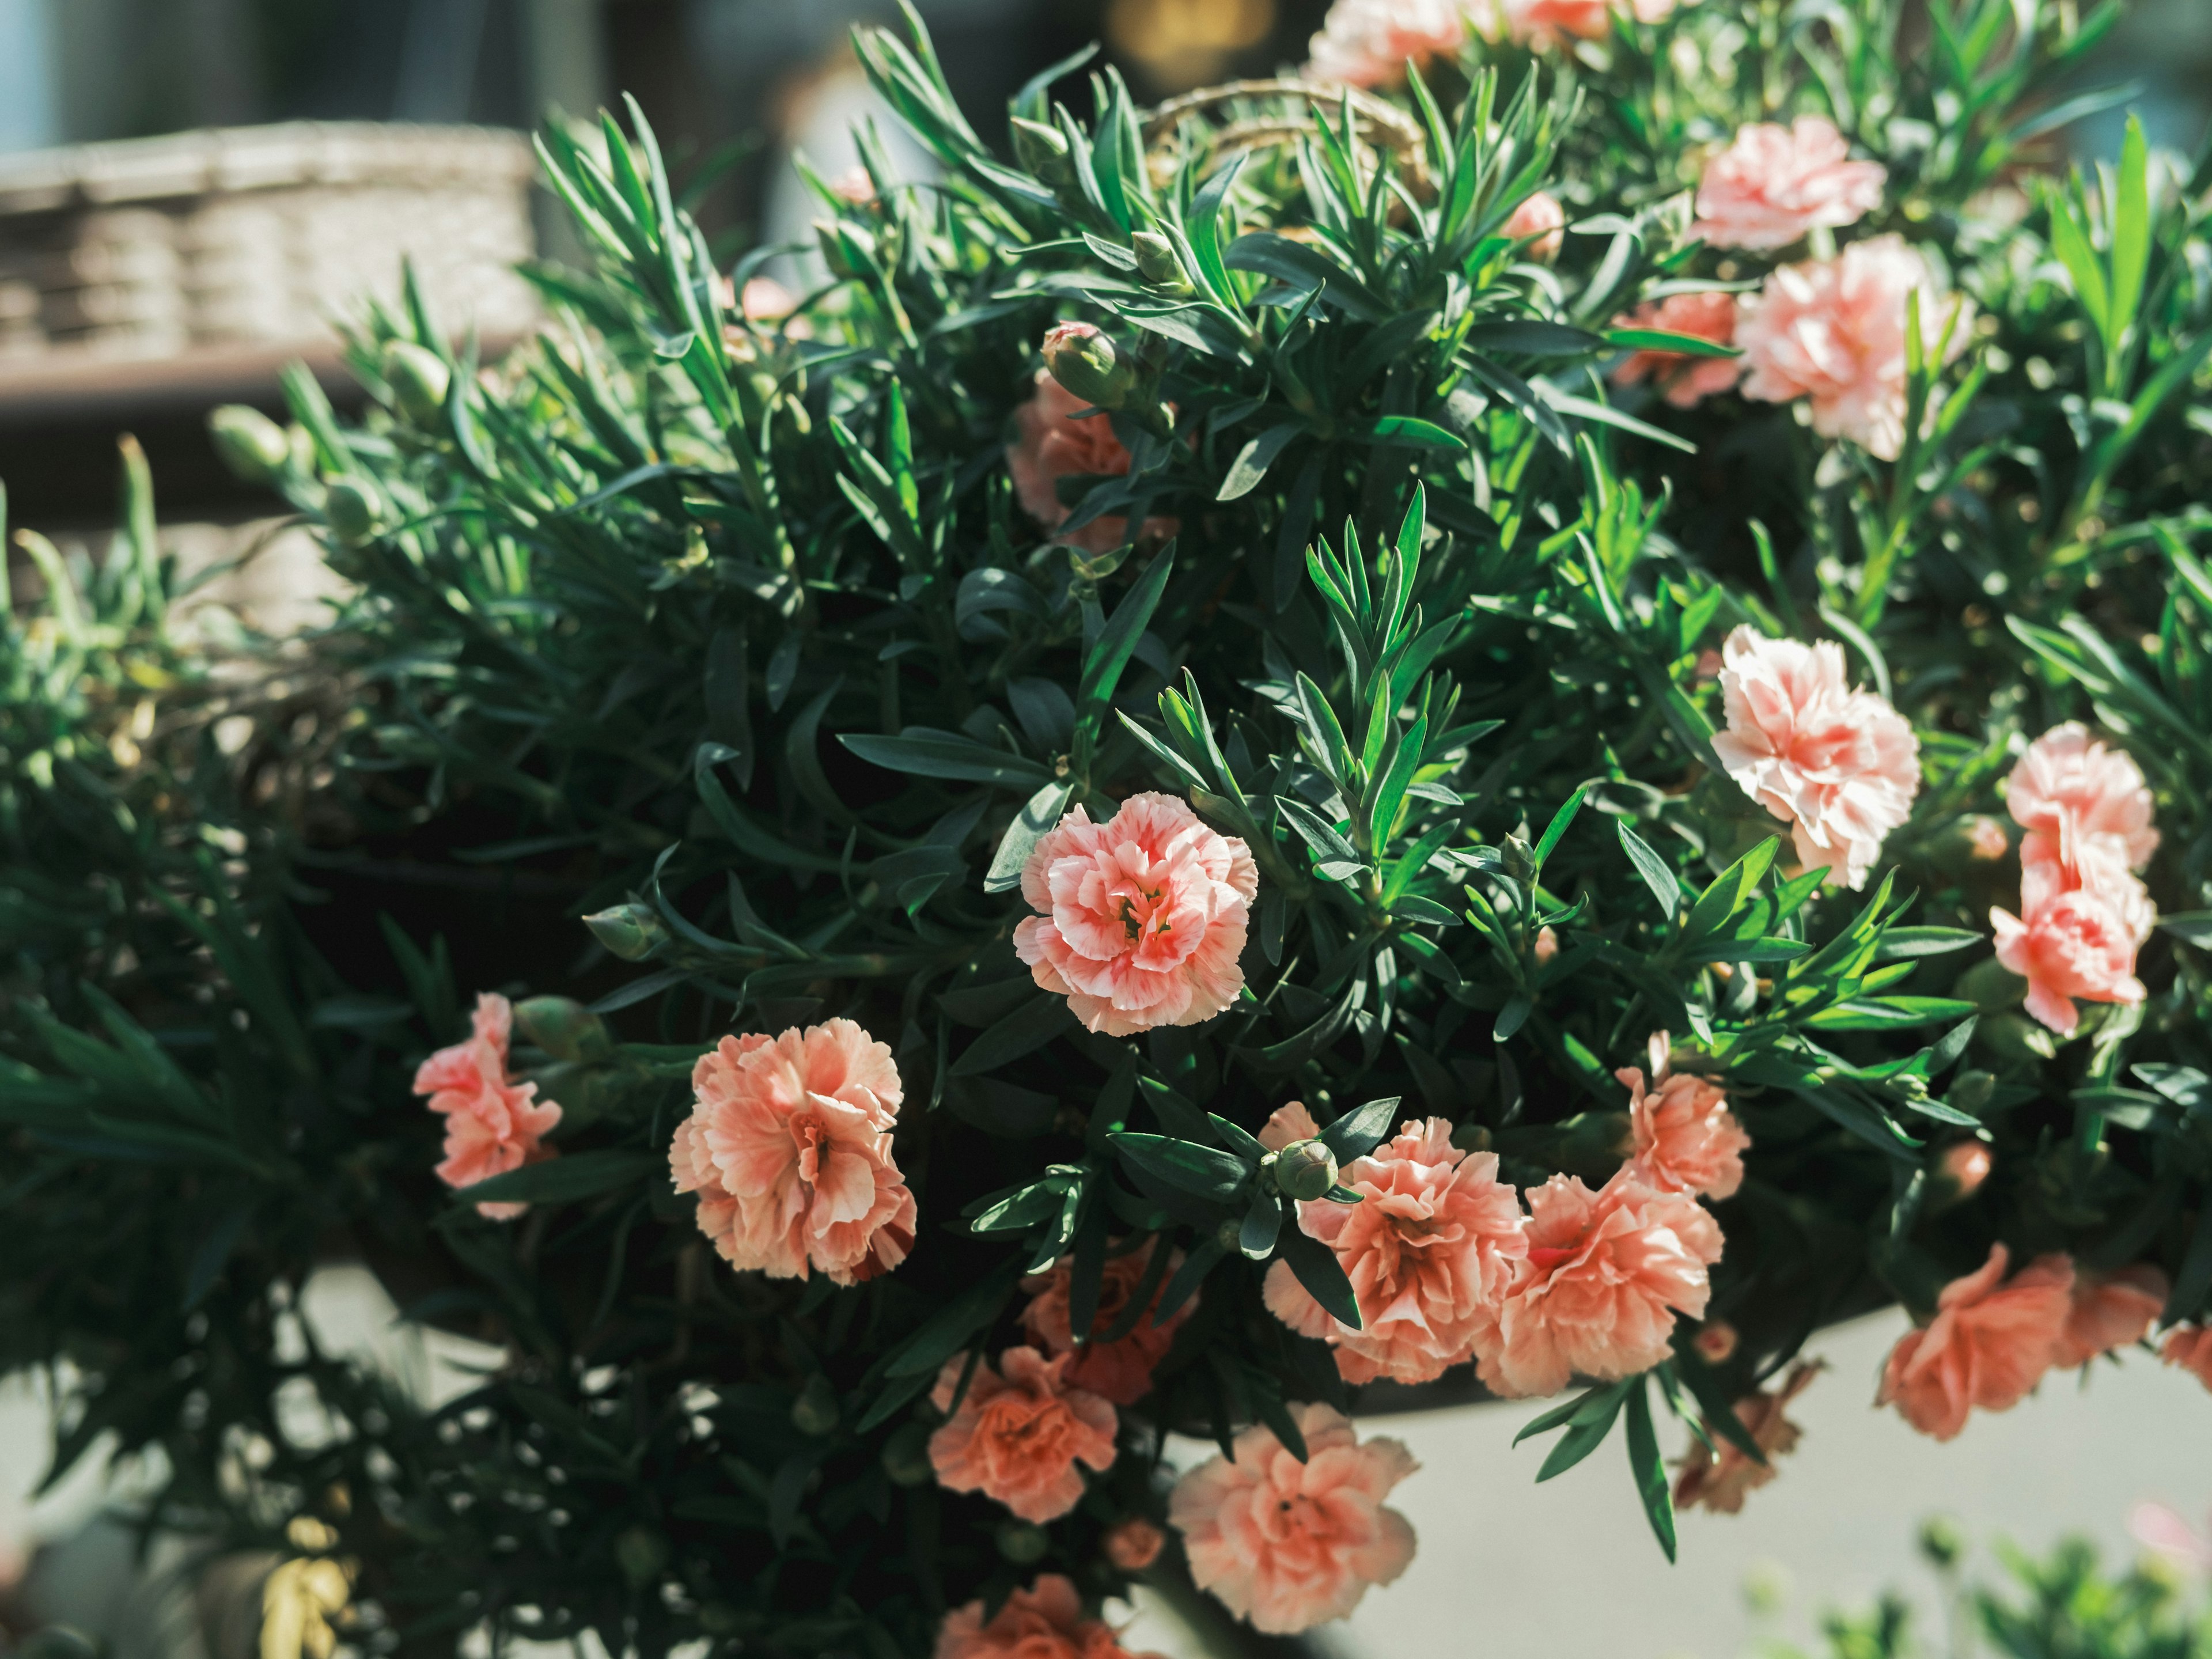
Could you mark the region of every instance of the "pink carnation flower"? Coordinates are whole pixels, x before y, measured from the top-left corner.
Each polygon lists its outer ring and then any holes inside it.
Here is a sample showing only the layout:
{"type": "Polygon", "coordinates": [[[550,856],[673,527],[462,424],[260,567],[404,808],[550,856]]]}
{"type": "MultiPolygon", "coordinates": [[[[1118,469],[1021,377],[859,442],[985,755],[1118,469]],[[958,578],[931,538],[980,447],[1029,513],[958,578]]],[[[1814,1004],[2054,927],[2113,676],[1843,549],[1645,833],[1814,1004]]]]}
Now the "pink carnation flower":
{"type": "Polygon", "coordinates": [[[2198,1325],[2176,1328],[2167,1334],[2160,1347],[2160,1356],[2165,1364],[2182,1367],[2197,1378],[2208,1389],[2212,1389],[2212,1327],[2198,1325]]]}
{"type": "Polygon", "coordinates": [[[1528,1252],[1500,1307],[1498,1352],[1483,1358],[1478,1374],[1492,1392],[1510,1397],[1556,1394],[1576,1375],[1612,1381],[1647,1370],[1667,1357],[1677,1313],[1701,1318],[1710,1297],[1709,1267],[1722,1257],[1723,1237],[1713,1218],[1686,1194],[1655,1192],[1626,1166],[1595,1193],[1575,1177],[1560,1174],[1528,1192],[1528,1252]]]}
{"type": "Polygon", "coordinates": [[[981,1599],[954,1609],[945,1615],[933,1651],[933,1659],[1159,1659],[1156,1655],[1133,1656],[1121,1644],[1116,1632],[1103,1621],[1083,1617],[1081,1599],[1073,1581],[1060,1574],[1042,1574],[1028,1589],[1014,1589],[987,1622],[981,1599]]]}
{"type": "Polygon", "coordinates": [[[1626,13],[1643,23],[1656,23],[1672,15],[1677,0],[1478,0],[1479,15],[1485,17],[1484,33],[1494,38],[1500,34],[1537,50],[1556,50],[1578,40],[1603,40],[1610,36],[1617,13],[1626,13]]]}
{"type": "Polygon", "coordinates": [[[1212,1018],[1234,1002],[1244,983],[1239,960],[1246,941],[1248,907],[1257,892],[1256,868],[1243,842],[1212,830],[1181,799],[1149,792],[1133,795],[1104,823],[1093,823],[1080,805],[1039,842],[1023,871],[1021,891],[1039,915],[1024,920],[1014,930],[1014,946],[1041,988],[1067,996],[1070,1009],[1090,1030],[1119,1036],[1163,1025],[1189,1025],[1212,1018]]]}
{"type": "Polygon", "coordinates": [[[1091,1391],[1119,1406],[1132,1406],[1151,1390],[1152,1372],[1172,1344],[1175,1331],[1197,1304],[1188,1298],[1164,1324],[1154,1323],[1154,1313],[1166,1281],[1184,1260],[1181,1252],[1173,1250],[1146,1309],[1124,1336],[1108,1343],[1094,1340],[1121,1321],[1162,1243],[1157,1236],[1139,1249],[1107,1256],[1091,1334],[1094,1339],[1079,1347],[1073,1340],[1070,1300],[1072,1266],[1065,1257],[1044,1273],[1026,1278],[1021,1283],[1032,1297],[1020,1316],[1024,1328],[1048,1352],[1072,1356],[1065,1377],[1069,1385],[1091,1391]]]}
{"type": "Polygon", "coordinates": [[[1492,1152],[1466,1153],[1452,1146],[1448,1119],[1405,1122],[1397,1135],[1342,1170],[1340,1183],[1364,1196],[1358,1205],[1318,1200],[1298,1204],[1299,1226],[1334,1251],[1355,1290],[1363,1324],[1357,1329],[1340,1324],[1314,1300],[1285,1261],[1276,1261],[1265,1279],[1266,1305],[1291,1328],[1334,1346],[1340,1374],[1353,1383],[1383,1377],[1407,1383],[1433,1380],[1450,1366],[1495,1348],[1498,1302],[1528,1245],[1514,1188],[1497,1180],[1498,1158],[1492,1152]]]}
{"type": "Polygon", "coordinates": [[[1558,198],[1540,190],[1522,199],[1501,227],[1498,234],[1525,242],[1525,257],[1547,264],[1556,257],[1563,246],[1565,214],[1558,198]]]}
{"type": "MultiPolygon", "coordinates": [[[[1024,1520],[1041,1524],[1066,1514],[1081,1500],[1085,1488],[1079,1464],[1103,1471],[1115,1462],[1117,1414],[1113,1405],[1097,1395],[1066,1383],[1067,1354],[1048,1359],[1032,1347],[1006,1349],[995,1368],[988,1361],[977,1364],[958,1409],[931,1436],[927,1451],[940,1485],[956,1492],[981,1492],[1024,1520]]],[[[940,1413],[951,1411],[966,1357],[947,1360],[931,1397],[940,1413]]]]}
{"type": "Polygon", "coordinates": [[[2076,1000],[2126,1004],[2142,1001],[2147,991],[2134,972],[2137,947],[2147,933],[2150,915],[2147,895],[2131,875],[2088,848],[2082,866],[2070,872],[2039,836],[2030,835],[2023,847],[2021,916],[1993,907],[1990,914],[1999,963],[2027,981],[2026,1010],[2053,1032],[2069,1038],[2079,1027],[2076,1000]]]}
{"type": "Polygon", "coordinates": [[[1631,1090],[1630,1115],[1635,1150],[1631,1166],[1637,1179],[1656,1190],[1688,1193],[1718,1200],[1733,1196],[1745,1176],[1741,1154],[1752,1142],[1729,1108],[1725,1091],[1695,1074],[1668,1072],[1668,1035],[1655,1033],[1650,1043],[1654,1085],[1647,1093],[1644,1073],[1637,1067],[1621,1068],[1614,1075],[1631,1090]]]}
{"type": "Polygon", "coordinates": [[[1411,1561],[1416,1543],[1411,1525],[1382,1500],[1418,1466],[1402,1443],[1389,1438],[1359,1443],[1349,1420],[1323,1403],[1289,1406],[1306,1444],[1309,1460],[1300,1463],[1265,1425],[1248,1428],[1233,1441],[1234,1461],[1217,1455],[1181,1477],[1170,1497],[1170,1519],[1182,1534],[1194,1581],[1260,1632],[1290,1635],[1350,1613],[1370,1586],[1394,1582],[1411,1561]]]}
{"type": "Polygon", "coordinates": [[[1468,36],[1468,19],[1464,0],[1334,0],[1326,16],[1322,30],[1311,37],[1304,78],[1326,84],[1370,88],[1396,85],[1404,79],[1407,60],[1425,64],[1433,58],[1455,54],[1468,36]]]}
{"type": "Polygon", "coordinates": [[[2069,1314],[2051,1363],[2056,1369],[2075,1369],[2099,1356],[2142,1340],[2155,1323],[2171,1291],[2166,1273],[2152,1263],[2136,1263],[2110,1273],[2075,1273],[2069,1314]]]}
{"type": "Polygon", "coordinates": [[[1887,1361],[1876,1403],[1894,1406],[1912,1426],[1941,1441],[1954,1438],[1964,1427],[1970,1408],[2006,1411],[2024,1397],[2051,1367],[2063,1342],[2073,1304],[2074,1266],[2064,1255],[2040,1256],[2004,1283],[2009,1253],[1996,1243],[1983,1267],[1944,1286],[1933,1322],[1901,1337],[1887,1361]]]}
{"type": "Polygon", "coordinates": [[[1907,408],[1907,306],[1917,295],[1922,337],[1929,353],[1947,335],[1946,360],[1963,351],[1971,331],[1971,302],[1943,295],[1924,257],[1898,236],[1886,235],[1852,244],[1834,259],[1784,266],[1770,274],[1759,294],[1742,301],[1736,339],[1750,372],[1742,392],[1749,398],[1779,403],[1808,398],[1814,429],[1823,436],[1848,438],[1881,459],[1895,460],[1901,450],[1907,408]]]}
{"type": "Polygon", "coordinates": [[[1316,1138],[1321,1131],[1308,1109],[1300,1102],[1291,1102],[1274,1110],[1256,1137],[1265,1149],[1277,1152],[1297,1141],[1316,1138]]]}
{"type": "MultiPolygon", "coordinates": [[[[1738,357],[1710,357],[1655,349],[1638,349],[1611,370],[1616,384],[1631,385],[1648,380],[1676,408],[1689,409],[1708,396],[1729,392],[1742,375],[1743,365],[1738,357]]],[[[1613,328],[1652,330],[1705,339],[1725,345],[1734,343],[1738,310],[1734,295],[1721,291],[1673,295],[1656,304],[1647,303],[1613,320],[1613,328]]]]}
{"type": "Polygon", "coordinates": [[[2052,728],[2032,743],[2008,777],[2005,792],[2008,811],[2024,829],[2054,843],[2062,861],[2078,862],[2082,842],[2092,841],[2116,854],[2127,868],[2138,871],[2147,865],[2160,842],[2159,832],[2151,827],[2154,799],[2142,772],[2131,757],[2095,740],[2083,724],[2069,721],[2052,728]]]}
{"type": "Polygon", "coordinates": [[[669,1156],[676,1190],[699,1193],[697,1225],[735,1267],[778,1278],[805,1278],[819,1270],[840,1285],[857,1283],[896,1267],[914,1247],[918,1209],[893,1157],[892,1133],[902,1094],[890,1049],[848,1018],[780,1035],[726,1036],[694,1068],[695,1110],[677,1129],[669,1156]]]}
{"type": "MultiPolygon", "coordinates": [[[[450,1188],[465,1188],[517,1168],[557,1156],[542,1139],[561,1121],[562,1108],[555,1102],[535,1103],[536,1084],[510,1082],[507,1067],[511,1037],[512,1005],[505,996],[488,992],[478,995],[470,1039],[436,1052],[421,1064],[414,1079],[413,1093],[428,1097],[431,1109],[447,1116],[445,1157],[434,1171],[450,1188]]],[[[528,1208],[520,1202],[489,1202],[477,1205],[478,1212],[491,1219],[511,1219],[528,1208]]]]}
{"type": "Polygon", "coordinates": [[[1697,196],[1698,217],[1688,234],[1717,246],[1768,251],[1788,246],[1815,228],[1839,228],[1856,222],[1880,205],[1887,174],[1881,162],[1850,161],[1849,146],[1832,122],[1818,116],[1801,116],[1790,127],[1759,123],[1746,125],[1705,169],[1697,196]]]}
{"type": "Polygon", "coordinates": [[[1825,866],[1838,872],[1854,890],[1863,886],[1887,834],[1905,823],[1919,786],[1917,740],[1907,721],[1881,696],[1847,686],[1841,647],[1830,641],[1808,646],[1791,640],[1771,640],[1741,624],[1725,640],[1722,676],[1727,728],[1713,738],[1713,748],[1732,779],[1776,817],[1790,824],[1797,858],[1805,867],[1825,866]]]}
{"type": "MultiPolygon", "coordinates": [[[[1055,482],[1063,477],[1122,477],[1129,473],[1133,459],[1103,414],[1076,420],[1075,413],[1091,406],[1041,368],[1036,372],[1033,395],[1015,411],[1017,437],[1006,450],[1007,464],[1021,507],[1048,531],[1057,531],[1073,510],[1058,498],[1055,482]]],[[[1127,517],[1101,516],[1054,540],[1095,556],[1110,550],[1130,540],[1127,517]]],[[[1142,534],[1160,538],[1175,533],[1176,520],[1156,516],[1144,521],[1142,534]]]]}

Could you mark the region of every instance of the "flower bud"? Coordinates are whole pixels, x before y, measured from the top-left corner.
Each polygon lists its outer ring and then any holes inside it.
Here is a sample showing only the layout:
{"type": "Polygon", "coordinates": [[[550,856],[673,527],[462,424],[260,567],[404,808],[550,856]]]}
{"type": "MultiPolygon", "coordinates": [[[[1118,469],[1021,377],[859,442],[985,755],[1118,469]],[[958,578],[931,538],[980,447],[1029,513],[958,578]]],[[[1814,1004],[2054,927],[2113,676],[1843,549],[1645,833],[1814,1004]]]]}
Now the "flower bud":
{"type": "Polygon", "coordinates": [[[1336,1159],[1328,1146],[1319,1139],[1310,1139],[1292,1142],[1273,1155],[1271,1171],[1277,1188],[1291,1199],[1310,1201],[1321,1200],[1337,1184],[1339,1171],[1336,1159]]]}
{"type": "Polygon", "coordinates": [[[386,347],[381,370],[403,414],[417,426],[430,427],[441,418],[451,385],[451,369],[436,354],[412,342],[393,341],[386,347]]]}
{"type": "Polygon", "coordinates": [[[1988,1178],[1994,1162],[1990,1148],[1979,1140],[1967,1139],[1956,1142],[1944,1148],[1938,1158],[1939,1176],[1958,1200],[1971,1196],[1988,1178]]]}
{"type": "Polygon", "coordinates": [[[934,1478],[934,1469],[928,1453],[929,1428],[921,1422],[909,1422],[897,1430],[885,1443],[879,1455],[886,1476],[896,1486],[911,1489],[929,1484],[934,1478]]]}
{"type": "Polygon", "coordinates": [[[1504,873],[1515,880],[1525,883],[1533,879],[1537,872],[1530,843],[1518,836],[1508,835],[1501,849],[1501,868],[1504,873]]]}
{"type": "Polygon", "coordinates": [[[580,1003],[563,996],[540,996],[514,1005],[514,1023],[526,1039],[562,1061],[604,1060],[612,1051],[612,1042],[602,1020],[580,1003]]]}
{"type": "Polygon", "coordinates": [[[649,1527],[636,1525],[626,1528],[616,1538],[614,1550],[617,1563],[625,1578],[634,1586],[641,1587],[654,1582],[665,1571],[671,1556],[668,1542],[663,1535],[649,1527]]]}
{"type": "Polygon", "coordinates": [[[1972,1115],[1979,1115],[1992,1097],[1997,1079],[1991,1073],[1978,1069],[1962,1071],[1954,1080],[1946,1103],[1972,1115]]]}
{"type": "Polygon", "coordinates": [[[1130,243],[1140,273],[1149,283],[1182,290],[1190,287],[1176,249],[1169,239],[1155,232],[1141,231],[1133,234],[1130,243]]]}
{"type": "Polygon", "coordinates": [[[598,941],[619,959],[630,963],[646,960],[665,945],[669,938],[667,929],[657,914],[648,907],[631,902],[583,918],[598,941]]]}
{"type": "Polygon", "coordinates": [[[209,418],[210,435],[221,459],[234,475],[247,483],[270,484],[287,469],[292,459],[291,443],[284,429],[261,412],[248,406],[233,404],[216,409],[209,418]]]}
{"type": "Polygon", "coordinates": [[[1956,1524],[1946,1517],[1932,1517],[1923,1524],[1917,1542],[1923,1554],[1938,1571],[1948,1571],[1956,1565],[1965,1552],[1965,1542],[1956,1524]]]}
{"type": "Polygon", "coordinates": [[[1102,410],[1116,410],[1127,404],[1136,377],[1133,367],[1120,356],[1109,338],[1091,324],[1060,323],[1046,335],[1041,349],[1045,366],[1057,381],[1072,394],[1102,410]]]}
{"type": "Polygon", "coordinates": [[[1739,1333],[1734,1326],[1723,1320],[1708,1320],[1699,1327],[1692,1340],[1692,1345],[1698,1356],[1709,1364],[1717,1365],[1725,1363],[1735,1352],[1740,1341],[1739,1333]]]}
{"type": "Polygon", "coordinates": [[[1011,1520],[1000,1524],[994,1535],[1000,1554],[1016,1565],[1030,1565],[1042,1560],[1050,1549],[1050,1536],[1042,1527],[1024,1521],[1011,1520]]]}
{"type": "Polygon", "coordinates": [[[358,546],[374,539],[382,516],[381,505],[373,483],[359,477],[343,477],[331,482],[326,489],[324,519],[337,538],[348,547],[358,546]]]}
{"type": "Polygon", "coordinates": [[[1103,1549],[1109,1563],[1119,1571],[1127,1573],[1140,1572],[1156,1562],[1165,1544],[1164,1534],[1158,1525],[1140,1516],[1133,1516],[1120,1522],[1105,1534],[1103,1549]]]}
{"type": "Polygon", "coordinates": [[[1051,125],[1018,117],[1010,120],[1012,144],[1017,162],[1027,172],[1054,188],[1072,182],[1074,173],[1066,136],[1051,125]]]}
{"type": "Polygon", "coordinates": [[[875,238],[865,228],[843,221],[822,219],[812,222],[817,243],[824,262],[834,275],[848,279],[866,275],[873,264],[877,250],[875,238]]]}
{"type": "Polygon", "coordinates": [[[841,1413],[837,1395],[826,1376],[818,1371],[811,1375],[792,1407],[789,1414],[792,1424],[801,1434],[817,1437],[832,1432],[840,1422],[841,1413]]]}
{"type": "Polygon", "coordinates": [[[1558,936],[1553,927],[1547,925],[1540,928],[1532,946],[1532,957],[1539,968],[1547,965],[1557,957],[1559,949],[1558,936]]]}

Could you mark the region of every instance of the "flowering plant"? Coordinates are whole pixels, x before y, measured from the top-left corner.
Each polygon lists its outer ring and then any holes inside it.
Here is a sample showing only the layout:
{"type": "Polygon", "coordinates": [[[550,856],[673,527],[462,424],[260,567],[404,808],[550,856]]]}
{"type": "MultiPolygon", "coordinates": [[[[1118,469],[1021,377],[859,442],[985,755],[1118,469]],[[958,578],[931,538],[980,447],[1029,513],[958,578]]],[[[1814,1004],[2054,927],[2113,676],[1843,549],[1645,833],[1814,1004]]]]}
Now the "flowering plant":
{"type": "Polygon", "coordinates": [[[1901,51],[1896,3],[1341,5],[1309,73],[1139,108],[1108,73],[1086,125],[1033,82],[995,150],[952,103],[924,33],[860,33],[860,61],[943,171],[902,185],[864,132],[868,185],[823,186],[813,289],[714,268],[641,119],[544,142],[596,269],[536,271],[556,324],[493,369],[453,350],[418,300],[355,337],[371,415],[348,427],[298,374],[290,433],[233,410],[218,434],[323,534],[349,596],[303,659],[247,640],[210,665],[161,630],[149,506],[87,590],[50,559],[44,611],[9,620],[5,1077],[14,1249],[0,1277],[0,1364],[68,1366],[64,1468],[101,1437],[166,1457],[152,1518],[346,1562],[353,1638],[375,1649],[598,1631],[611,1651],[707,1641],[775,1653],[1118,1653],[1098,1604],[1139,1577],[1269,1633],[1340,1616],[1412,1559],[1405,1449],[1358,1424],[1413,1389],[1547,1398],[1548,1479],[1619,1431],[1656,1534],[1673,1551],[1677,1501],[1732,1510],[1774,1471],[1814,1330],[1893,1302],[1917,1316],[1881,1395],[1934,1435],[2163,1326],[2168,1358],[2212,1382],[2212,1047],[2206,1039],[2212,643],[2207,185],[2129,137],[2110,173],[2061,175],[2044,137],[2092,105],[2056,91],[2114,15],[2021,0],[1936,0],[1926,49],[1901,51]],[[334,1255],[366,1261],[414,1318],[498,1345],[480,1383],[435,1408],[319,1343],[298,1311],[307,1276],[334,1255]]]}

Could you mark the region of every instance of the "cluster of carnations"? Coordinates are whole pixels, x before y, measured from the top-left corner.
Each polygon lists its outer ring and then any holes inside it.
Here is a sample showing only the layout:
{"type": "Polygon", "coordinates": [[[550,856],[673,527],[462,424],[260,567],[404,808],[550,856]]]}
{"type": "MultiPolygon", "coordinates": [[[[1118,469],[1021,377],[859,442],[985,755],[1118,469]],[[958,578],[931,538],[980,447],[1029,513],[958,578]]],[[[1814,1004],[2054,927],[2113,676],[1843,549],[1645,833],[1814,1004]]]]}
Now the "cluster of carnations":
{"type": "Polygon", "coordinates": [[[1613,33],[1618,11],[1646,24],[1662,21],[1675,11],[1678,0],[1336,0],[1310,43],[1307,76],[1322,82],[1364,87],[1395,85],[1405,76],[1407,64],[1456,53],[1471,37],[1507,40],[1537,50],[1560,50],[1580,41],[1603,41],[1613,33]]]}

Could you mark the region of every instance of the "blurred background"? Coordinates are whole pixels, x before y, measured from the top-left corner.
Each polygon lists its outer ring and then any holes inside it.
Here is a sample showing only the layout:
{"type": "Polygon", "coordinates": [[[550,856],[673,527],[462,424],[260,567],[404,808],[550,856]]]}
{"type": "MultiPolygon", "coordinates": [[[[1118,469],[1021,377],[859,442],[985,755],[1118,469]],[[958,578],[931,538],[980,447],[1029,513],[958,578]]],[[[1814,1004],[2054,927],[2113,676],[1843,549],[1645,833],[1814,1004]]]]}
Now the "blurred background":
{"type": "MultiPolygon", "coordinates": [[[[312,615],[315,558],[220,467],[203,433],[207,410],[228,400],[277,409],[283,365],[301,362],[343,405],[351,398],[330,321],[368,293],[395,299],[403,256],[413,258],[441,322],[477,333],[488,355],[531,330],[534,301],[513,265],[567,250],[533,176],[525,131],[548,109],[586,115],[625,90],[640,99],[720,252],[804,234],[794,154],[833,180],[854,163],[849,124],[876,111],[845,41],[851,25],[896,17],[875,0],[0,0],[0,467],[13,521],[84,539],[112,525],[118,433],[135,432],[151,455],[167,538],[186,559],[212,567],[252,550],[253,578],[224,597],[275,632],[312,615]]],[[[1530,1486],[1540,1451],[1509,1444],[1525,1413],[1505,1407],[1410,1416],[1393,1425],[1429,1469],[1400,1494],[1424,1540],[1413,1570],[1330,1638],[1343,1656],[1524,1649],[1618,1659],[1728,1659],[1777,1629],[1806,1636],[1823,1601],[1861,1601],[1913,1575],[1913,1522],[1947,1510],[1983,1540],[2003,1534],[2036,1549],[2080,1529],[2124,1559],[2135,1506],[2152,1499],[2198,1521],[2212,1497],[2212,1397],[2141,1355],[2100,1374],[2087,1395],[2054,1377],[2033,1401],[1936,1450],[1870,1403],[1879,1358],[1901,1328],[1893,1312],[1823,1337],[1832,1370],[1798,1407],[1807,1444],[1743,1516],[1689,1518],[1681,1565],[1669,1570],[1646,1534],[1625,1472],[1601,1457],[1551,1486],[1530,1486]]],[[[921,0],[957,93],[979,130],[995,133],[1008,96],[1030,76],[1095,38],[1146,100],[1301,60],[1327,0],[921,0]]],[[[109,1639],[116,1659],[230,1659],[204,1611],[141,1580],[126,1534],[88,1527],[111,1493],[87,1474],[35,1499],[49,1425],[35,1390],[0,1393],[0,1588],[41,1541],[58,1540],[27,1589],[109,1639]]],[[[2154,144],[2193,150],[2212,115],[2212,0],[2138,0],[2088,76],[2131,81],[2154,144]]],[[[371,1351],[437,1392],[466,1361],[396,1332],[373,1284],[334,1273],[309,1298],[329,1344],[371,1351]]],[[[1187,1655],[1188,1637],[1147,1610],[1129,1641],[1187,1655]]],[[[2086,158],[2115,151],[2122,111],[2069,135],[2086,158]]],[[[894,158],[918,174],[926,164],[884,121],[894,158]]]]}

